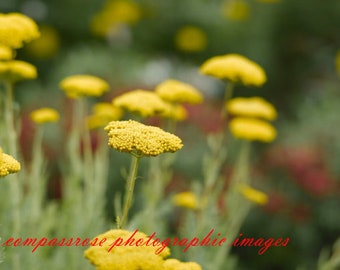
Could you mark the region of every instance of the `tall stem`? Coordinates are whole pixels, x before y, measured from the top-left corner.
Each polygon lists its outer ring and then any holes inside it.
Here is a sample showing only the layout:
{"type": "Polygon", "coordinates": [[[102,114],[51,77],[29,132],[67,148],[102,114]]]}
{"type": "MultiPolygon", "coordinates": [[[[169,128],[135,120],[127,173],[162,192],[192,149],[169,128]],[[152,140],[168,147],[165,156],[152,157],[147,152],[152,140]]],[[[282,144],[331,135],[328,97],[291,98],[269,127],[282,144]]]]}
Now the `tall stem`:
{"type": "Polygon", "coordinates": [[[140,157],[135,155],[132,155],[130,170],[126,185],[126,188],[125,193],[126,191],[123,209],[123,213],[121,219],[118,220],[118,228],[121,229],[124,225],[127,219],[129,210],[131,206],[136,178],[140,157]]]}

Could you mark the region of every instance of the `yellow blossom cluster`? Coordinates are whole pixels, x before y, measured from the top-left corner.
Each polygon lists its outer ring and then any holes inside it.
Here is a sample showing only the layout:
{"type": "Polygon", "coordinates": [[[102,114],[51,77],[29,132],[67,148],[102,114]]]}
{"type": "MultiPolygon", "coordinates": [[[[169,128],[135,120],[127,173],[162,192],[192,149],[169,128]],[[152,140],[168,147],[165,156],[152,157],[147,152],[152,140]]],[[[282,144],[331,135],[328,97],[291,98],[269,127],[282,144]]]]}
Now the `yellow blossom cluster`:
{"type": "Polygon", "coordinates": [[[141,115],[142,117],[146,117],[156,115],[166,111],[169,109],[168,104],[161,99],[158,95],[153,92],[141,89],[137,89],[132,91],[125,93],[117,97],[112,101],[114,105],[125,110],[141,115]]]}
{"type": "Polygon", "coordinates": [[[50,122],[57,122],[59,119],[59,113],[54,109],[45,107],[33,111],[31,112],[30,117],[32,121],[38,124],[42,124],[50,122]]]}
{"type": "Polygon", "coordinates": [[[243,184],[239,186],[239,191],[244,197],[250,201],[260,205],[263,205],[267,203],[268,201],[268,196],[264,193],[249,186],[245,184],[243,184]]]}
{"type": "Polygon", "coordinates": [[[3,177],[9,174],[15,173],[19,171],[20,171],[21,167],[19,162],[16,160],[10,155],[3,153],[2,148],[0,148],[0,177],[3,177]]]}
{"type": "Polygon", "coordinates": [[[103,102],[102,102],[95,104],[92,109],[93,113],[93,114],[87,118],[87,122],[89,129],[93,129],[98,128],[105,126],[111,121],[118,120],[122,117],[123,113],[123,112],[120,108],[115,106],[111,103],[103,102]]]}
{"type": "Polygon", "coordinates": [[[12,59],[14,55],[13,51],[10,47],[0,44],[0,60],[8,60],[12,59]]]}
{"type": "Polygon", "coordinates": [[[15,13],[3,14],[0,13],[0,44],[16,49],[22,47],[24,43],[29,42],[39,37],[40,34],[38,28],[37,24],[30,18],[24,15],[19,13],[15,13]]]}
{"type": "Polygon", "coordinates": [[[201,270],[201,267],[197,263],[191,262],[181,262],[175,259],[165,259],[170,256],[170,250],[167,246],[163,245],[159,242],[154,244],[154,240],[145,234],[136,230],[137,231],[132,232],[125,230],[116,229],[114,230],[110,230],[95,237],[92,241],[96,241],[96,243],[103,243],[100,245],[93,245],[87,249],[84,253],[85,258],[89,260],[96,268],[96,270],[161,270],[201,270]],[[134,243],[131,242],[133,237],[134,243]]]}
{"type": "Polygon", "coordinates": [[[339,76],[340,74],[340,50],[339,50],[336,55],[335,62],[335,66],[339,76]]]}
{"type": "Polygon", "coordinates": [[[11,60],[7,61],[0,61],[0,78],[7,79],[13,82],[14,82],[26,79],[35,79],[37,76],[37,71],[35,67],[31,64],[24,61],[16,60],[11,60]]]}
{"type": "Polygon", "coordinates": [[[227,19],[236,21],[240,21],[245,20],[249,18],[250,9],[249,5],[246,1],[242,0],[228,0],[223,2],[222,7],[222,13],[227,19]]]}
{"type": "Polygon", "coordinates": [[[160,96],[163,99],[170,102],[177,103],[183,103],[198,104],[202,102],[203,100],[202,94],[194,87],[186,83],[178,81],[179,80],[170,79],[163,82],[158,85],[157,86],[155,90],[156,94],[160,96]]]}
{"type": "Polygon", "coordinates": [[[199,205],[197,198],[195,194],[191,192],[182,192],[173,196],[172,200],[174,205],[177,206],[190,209],[196,209],[200,206],[199,205]]]}
{"type": "Polygon", "coordinates": [[[176,104],[168,103],[167,105],[167,109],[161,113],[160,114],[161,117],[171,119],[178,121],[182,121],[186,119],[187,117],[187,111],[184,106],[180,104],[176,104]]]}
{"type": "Polygon", "coordinates": [[[64,79],[60,82],[60,87],[66,94],[70,98],[75,99],[84,96],[93,96],[97,97],[103,95],[103,93],[109,90],[109,86],[107,82],[100,78],[90,75],[74,75],[68,77],[64,79]]]}
{"type": "Polygon", "coordinates": [[[255,86],[259,87],[263,85],[267,80],[265,72],[261,66],[247,58],[241,55],[235,54],[228,54],[226,55],[216,56],[209,59],[202,64],[199,71],[203,74],[212,76],[216,77],[220,79],[225,79],[231,82],[236,83],[241,83],[247,86],[255,86]]]}
{"type": "Polygon", "coordinates": [[[207,45],[207,38],[205,32],[200,28],[195,26],[187,25],[179,29],[175,36],[175,44],[178,49],[183,51],[190,52],[197,52],[201,51],[205,49],[207,45]]]}
{"type": "Polygon", "coordinates": [[[165,152],[175,152],[181,149],[183,145],[180,138],[157,127],[152,126],[148,126],[132,120],[126,121],[111,121],[105,128],[108,134],[109,138],[108,144],[113,148],[119,151],[132,153],[138,156],[156,156],[165,152]]]}
{"type": "Polygon", "coordinates": [[[263,118],[269,120],[273,120],[277,117],[277,113],[275,107],[270,103],[260,97],[255,97],[247,98],[237,97],[239,98],[234,98],[226,102],[226,108],[229,113],[233,115],[236,115],[248,117],[256,117],[263,118]]]}

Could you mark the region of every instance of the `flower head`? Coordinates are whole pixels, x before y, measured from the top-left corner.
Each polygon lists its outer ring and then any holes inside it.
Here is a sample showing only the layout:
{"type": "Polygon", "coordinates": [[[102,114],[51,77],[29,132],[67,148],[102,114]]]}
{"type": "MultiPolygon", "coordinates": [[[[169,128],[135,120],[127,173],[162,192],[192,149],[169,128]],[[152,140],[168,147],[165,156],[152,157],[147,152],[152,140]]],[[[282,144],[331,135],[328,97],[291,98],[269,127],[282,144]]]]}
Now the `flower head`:
{"type": "Polygon", "coordinates": [[[59,119],[59,113],[55,110],[51,108],[48,108],[44,107],[46,108],[41,108],[33,111],[30,115],[32,121],[38,124],[43,124],[49,122],[57,122],[59,119]]]}
{"type": "Polygon", "coordinates": [[[249,17],[250,10],[249,5],[246,1],[242,0],[235,0],[231,1],[225,1],[223,2],[222,11],[224,16],[229,19],[232,20],[238,21],[245,20],[249,17]]]}
{"type": "Polygon", "coordinates": [[[235,137],[242,139],[251,141],[256,140],[266,142],[270,142],[274,140],[276,136],[276,131],[274,127],[270,124],[262,120],[252,118],[240,117],[236,117],[230,121],[229,126],[232,133],[235,137]]]}
{"type": "Polygon", "coordinates": [[[0,44],[0,60],[8,60],[12,59],[14,54],[13,51],[10,47],[0,44]]]}
{"type": "Polygon", "coordinates": [[[0,62],[0,78],[2,78],[10,80],[13,82],[15,82],[26,79],[35,79],[37,76],[37,71],[35,67],[31,64],[23,61],[15,60],[12,60],[8,61],[4,61],[0,62]]]}
{"type": "Polygon", "coordinates": [[[131,91],[123,94],[113,99],[112,101],[114,105],[121,108],[131,112],[136,113],[144,117],[153,116],[162,113],[168,109],[168,104],[161,99],[158,95],[153,92],[145,90],[137,89],[138,90],[131,91]]]}
{"type": "Polygon", "coordinates": [[[60,87],[66,94],[70,98],[74,98],[74,99],[78,98],[82,96],[94,96],[99,97],[105,92],[109,90],[109,86],[107,82],[100,78],[90,75],[75,75],[67,77],[60,82],[60,87]]]}
{"type": "Polygon", "coordinates": [[[113,148],[119,151],[131,153],[140,156],[156,156],[165,152],[175,152],[182,148],[182,143],[180,138],[157,127],[152,126],[148,126],[132,120],[126,121],[111,121],[105,128],[109,136],[109,140],[108,144],[113,148]]]}
{"type": "Polygon", "coordinates": [[[165,247],[160,244],[155,246],[145,244],[149,237],[143,233],[138,231],[132,232],[124,230],[119,230],[117,229],[108,231],[96,237],[98,242],[105,238],[106,240],[102,246],[92,246],[87,249],[84,254],[87,259],[100,270],[129,270],[135,269],[146,270],[161,269],[165,258],[170,255],[170,251],[168,247],[165,247]],[[144,244],[139,246],[133,245],[119,245],[118,243],[127,241],[132,235],[137,242],[141,240],[144,244]],[[116,242],[116,247],[111,245],[116,242]]]}
{"type": "Polygon", "coordinates": [[[190,192],[182,192],[173,196],[172,200],[174,205],[177,206],[190,209],[197,209],[199,204],[197,198],[194,193],[190,192]]]}
{"type": "Polygon", "coordinates": [[[207,39],[206,35],[204,31],[198,27],[194,26],[185,26],[181,28],[180,28],[176,34],[175,37],[175,44],[178,49],[183,51],[192,52],[196,52],[201,51],[205,49],[207,44],[207,39]]]}
{"type": "Polygon", "coordinates": [[[20,171],[21,168],[20,163],[11,156],[6,154],[2,152],[2,148],[0,148],[0,177],[3,177],[9,174],[15,173],[19,171],[20,171]]]}
{"type": "Polygon", "coordinates": [[[176,104],[168,103],[168,108],[160,114],[161,117],[175,120],[176,121],[182,121],[186,119],[187,117],[187,110],[180,104],[176,104]]]}
{"type": "Polygon", "coordinates": [[[195,88],[189,84],[174,80],[170,79],[172,80],[167,80],[161,83],[156,87],[155,92],[163,99],[170,102],[185,103],[197,104],[202,102],[203,100],[202,94],[195,88]]]}
{"type": "Polygon", "coordinates": [[[120,108],[113,105],[112,103],[101,102],[96,104],[95,104],[92,109],[93,113],[92,115],[88,117],[87,122],[88,120],[88,128],[93,129],[105,126],[111,121],[118,120],[122,117],[123,113],[123,112],[120,108]]]}
{"type": "Polygon", "coordinates": [[[203,74],[212,76],[216,77],[220,79],[225,79],[235,83],[241,83],[245,85],[250,85],[259,87],[263,85],[266,81],[266,76],[265,72],[261,66],[245,57],[241,55],[235,54],[229,54],[225,55],[217,56],[211,58],[204,62],[200,68],[200,72],[203,74]]]}
{"type": "Polygon", "coordinates": [[[40,34],[38,28],[37,24],[30,18],[22,14],[18,13],[11,13],[7,14],[0,14],[0,44],[16,49],[22,47],[25,42],[29,42],[39,37],[40,34]]]}
{"type": "Polygon", "coordinates": [[[338,73],[339,76],[340,74],[340,50],[339,50],[336,55],[335,62],[336,69],[338,73]]]}
{"type": "Polygon", "coordinates": [[[239,192],[247,199],[257,204],[262,205],[266,204],[268,201],[268,196],[264,193],[249,186],[245,184],[243,184],[239,186],[239,192]]]}
{"type": "Polygon", "coordinates": [[[273,120],[277,117],[277,113],[273,105],[262,98],[258,97],[247,98],[243,98],[239,97],[240,98],[234,98],[230,100],[226,103],[226,107],[228,112],[234,115],[240,116],[251,117],[256,117],[263,118],[269,120],[273,120]]]}
{"type": "Polygon", "coordinates": [[[182,262],[175,259],[166,259],[163,266],[164,267],[163,270],[200,270],[202,269],[200,265],[194,262],[182,262]]]}

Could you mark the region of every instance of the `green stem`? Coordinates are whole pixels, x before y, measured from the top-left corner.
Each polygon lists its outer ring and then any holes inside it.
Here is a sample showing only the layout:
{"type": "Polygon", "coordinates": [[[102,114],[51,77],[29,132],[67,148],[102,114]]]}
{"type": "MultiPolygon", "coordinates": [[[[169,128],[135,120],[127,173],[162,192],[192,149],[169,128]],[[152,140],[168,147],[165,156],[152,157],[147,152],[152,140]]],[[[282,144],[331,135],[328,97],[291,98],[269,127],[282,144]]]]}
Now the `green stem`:
{"type": "Polygon", "coordinates": [[[17,144],[16,146],[17,140],[17,136],[15,128],[14,118],[13,101],[13,86],[11,82],[8,81],[4,82],[4,83],[6,91],[6,103],[5,116],[6,126],[8,134],[7,133],[8,139],[7,137],[8,143],[8,153],[14,156],[17,156],[17,144]]]}
{"type": "Polygon", "coordinates": [[[228,101],[232,98],[235,86],[235,84],[231,82],[227,81],[226,86],[226,87],[224,95],[223,104],[221,113],[222,117],[226,119],[228,115],[228,113],[225,106],[228,101]]]}
{"type": "Polygon", "coordinates": [[[124,204],[123,209],[123,213],[121,219],[118,220],[118,228],[121,229],[124,225],[127,219],[129,210],[131,206],[132,202],[133,194],[136,178],[139,163],[140,157],[132,154],[131,164],[130,166],[130,170],[126,185],[126,191],[124,204]]]}

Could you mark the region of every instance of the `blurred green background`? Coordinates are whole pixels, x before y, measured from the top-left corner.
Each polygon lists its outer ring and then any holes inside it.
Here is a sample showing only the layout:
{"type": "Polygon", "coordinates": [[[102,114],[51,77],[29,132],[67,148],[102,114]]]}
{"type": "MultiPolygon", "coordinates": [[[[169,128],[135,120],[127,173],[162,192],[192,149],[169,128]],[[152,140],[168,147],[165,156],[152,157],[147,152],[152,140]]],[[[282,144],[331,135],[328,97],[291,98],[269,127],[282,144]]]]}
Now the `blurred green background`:
{"type": "MultiPolygon", "coordinates": [[[[254,210],[248,218],[241,232],[252,237],[291,237],[288,248],[271,248],[261,257],[252,249],[240,248],[232,251],[239,256],[240,269],[317,269],[317,261],[322,249],[331,247],[340,235],[340,185],[340,119],[339,115],[340,95],[340,67],[336,68],[335,59],[340,46],[340,1],[294,0],[268,1],[244,0],[142,0],[136,1],[66,0],[0,0],[1,13],[21,12],[33,18],[40,26],[42,33],[41,39],[19,50],[17,58],[31,62],[37,66],[40,79],[17,86],[16,95],[24,110],[50,105],[66,113],[67,103],[58,87],[58,82],[66,76],[78,73],[89,73],[105,78],[111,85],[113,93],[103,98],[109,100],[122,91],[138,88],[150,89],[165,79],[176,78],[191,83],[203,92],[206,98],[205,107],[198,107],[185,124],[179,126],[179,132],[187,145],[188,156],[177,164],[178,173],[185,176],[198,174],[198,155],[203,152],[201,143],[205,133],[214,129],[211,120],[220,101],[224,85],[211,78],[204,77],[198,73],[198,68],[203,61],[215,55],[231,53],[239,53],[259,63],[267,71],[268,81],[261,90],[238,87],[235,96],[263,96],[277,107],[280,116],[276,124],[280,136],[271,146],[256,145],[254,177],[256,183],[271,196],[268,206],[254,210]],[[198,28],[204,39],[201,46],[195,47],[199,41],[196,36],[189,38],[194,49],[185,49],[175,40],[181,28],[190,25],[198,28]],[[190,140],[193,134],[197,135],[196,140],[190,140]],[[197,124],[197,113],[201,122],[197,124]],[[119,11],[119,2],[123,8],[119,11]]],[[[57,196],[57,184],[51,183],[51,197],[57,196]]],[[[52,138],[57,141],[50,151],[58,156],[58,138],[52,138]]]]}

